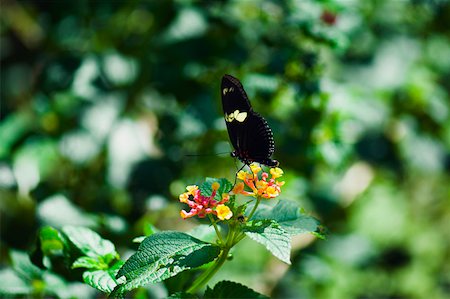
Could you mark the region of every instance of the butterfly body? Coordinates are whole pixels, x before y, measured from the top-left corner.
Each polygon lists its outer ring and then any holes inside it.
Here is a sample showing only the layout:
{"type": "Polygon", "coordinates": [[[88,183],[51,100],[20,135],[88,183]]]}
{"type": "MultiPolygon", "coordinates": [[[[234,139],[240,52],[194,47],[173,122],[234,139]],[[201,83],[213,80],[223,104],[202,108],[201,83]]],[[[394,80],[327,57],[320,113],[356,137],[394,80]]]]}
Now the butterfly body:
{"type": "Polygon", "coordinates": [[[234,149],[231,155],[237,158],[245,164],[256,162],[272,167],[278,166],[278,161],[271,159],[274,149],[274,143],[273,134],[266,120],[260,115],[254,111],[243,87],[239,80],[229,75],[224,75],[222,79],[221,90],[223,110],[228,133],[234,149]]]}

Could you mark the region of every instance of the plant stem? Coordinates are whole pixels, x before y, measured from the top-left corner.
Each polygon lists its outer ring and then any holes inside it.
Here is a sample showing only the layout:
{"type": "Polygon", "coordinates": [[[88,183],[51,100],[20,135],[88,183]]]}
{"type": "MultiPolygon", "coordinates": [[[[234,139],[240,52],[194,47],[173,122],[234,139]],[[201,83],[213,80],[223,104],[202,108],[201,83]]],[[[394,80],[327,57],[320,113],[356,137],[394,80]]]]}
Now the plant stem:
{"type": "MultiPolygon", "coordinates": [[[[241,232],[238,232],[238,234],[234,236],[233,237],[233,243],[231,244],[231,248],[232,247],[242,240],[246,236],[245,233],[241,232]]],[[[257,209],[260,203],[262,198],[258,196],[256,199],[257,200],[248,217],[247,220],[250,220],[253,216],[257,209]]]]}
{"type": "Polygon", "coordinates": [[[245,233],[240,232],[234,239],[233,241],[233,245],[232,246],[236,245],[239,242],[246,236],[245,233]]]}
{"type": "MultiPolygon", "coordinates": [[[[211,216],[209,216],[220,242],[222,246],[222,250],[218,258],[215,260],[213,265],[204,272],[198,277],[187,291],[189,293],[193,294],[199,290],[202,287],[214,276],[224,263],[227,260],[230,249],[241,240],[246,236],[237,230],[236,224],[231,224],[228,231],[227,238],[226,242],[224,242],[218,229],[216,223],[211,216]]],[[[248,217],[248,219],[251,219],[261,201],[261,197],[256,197],[257,201],[255,204],[248,217]]]]}
{"type": "Polygon", "coordinates": [[[257,200],[256,203],[250,213],[248,217],[248,220],[250,220],[256,211],[256,210],[259,205],[261,201],[261,197],[258,196],[256,199],[257,200]]]}
{"type": "Polygon", "coordinates": [[[224,243],[223,239],[222,238],[221,234],[218,228],[216,223],[213,218],[209,213],[208,216],[214,228],[219,240],[220,245],[223,245],[224,243]]]}
{"type": "MultiPolygon", "coordinates": [[[[217,272],[227,259],[230,248],[231,247],[225,246],[227,247],[224,247],[219,257],[209,269],[208,269],[197,278],[192,285],[187,291],[189,293],[193,294],[206,284],[215,274],[217,272]]],[[[229,242],[227,239],[227,246],[229,242]]]]}

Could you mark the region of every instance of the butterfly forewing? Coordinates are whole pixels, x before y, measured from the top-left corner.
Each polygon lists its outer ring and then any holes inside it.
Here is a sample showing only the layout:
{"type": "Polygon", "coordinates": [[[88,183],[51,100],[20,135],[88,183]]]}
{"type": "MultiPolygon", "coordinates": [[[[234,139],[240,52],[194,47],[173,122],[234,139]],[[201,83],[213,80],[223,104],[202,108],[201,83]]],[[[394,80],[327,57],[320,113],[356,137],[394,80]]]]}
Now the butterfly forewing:
{"type": "Polygon", "coordinates": [[[251,105],[249,101],[246,93],[241,83],[235,78],[229,75],[224,75],[222,79],[221,88],[223,110],[225,114],[233,113],[237,110],[243,112],[249,112],[251,109],[251,105]]]}

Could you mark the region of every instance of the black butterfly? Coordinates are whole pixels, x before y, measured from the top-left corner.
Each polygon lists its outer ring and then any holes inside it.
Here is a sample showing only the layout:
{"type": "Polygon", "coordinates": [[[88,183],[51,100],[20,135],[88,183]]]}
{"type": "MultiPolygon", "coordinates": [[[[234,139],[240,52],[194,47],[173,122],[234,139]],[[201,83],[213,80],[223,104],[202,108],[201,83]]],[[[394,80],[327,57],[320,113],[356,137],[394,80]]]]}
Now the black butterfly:
{"type": "Polygon", "coordinates": [[[257,162],[271,167],[275,167],[279,165],[279,161],[271,159],[274,149],[274,143],[273,134],[266,120],[260,115],[253,111],[245,90],[239,80],[230,75],[224,75],[222,79],[221,90],[223,110],[225,114],[225,120],[229,136],[232,144],[235,150],[230,154],[237,158],[247,165],[253,162],[257,162]]]}

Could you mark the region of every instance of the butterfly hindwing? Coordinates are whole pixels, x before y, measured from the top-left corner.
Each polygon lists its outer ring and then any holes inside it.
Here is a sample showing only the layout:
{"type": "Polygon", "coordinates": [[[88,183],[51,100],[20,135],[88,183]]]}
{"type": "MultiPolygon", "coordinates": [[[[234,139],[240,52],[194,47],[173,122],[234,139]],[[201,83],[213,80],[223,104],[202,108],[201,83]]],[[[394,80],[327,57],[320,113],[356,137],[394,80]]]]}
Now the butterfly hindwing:
{"type": "Polygon", "coordinates": [[[274,143],[273,134],[266,120],[256,112],[252,112],[248,120],[247,131],[246,136],[246,140],[242,149],[243,153],[247,152],[253,161],[265,164],[266,160],[270,158],[274,151],[274,143]]]}

